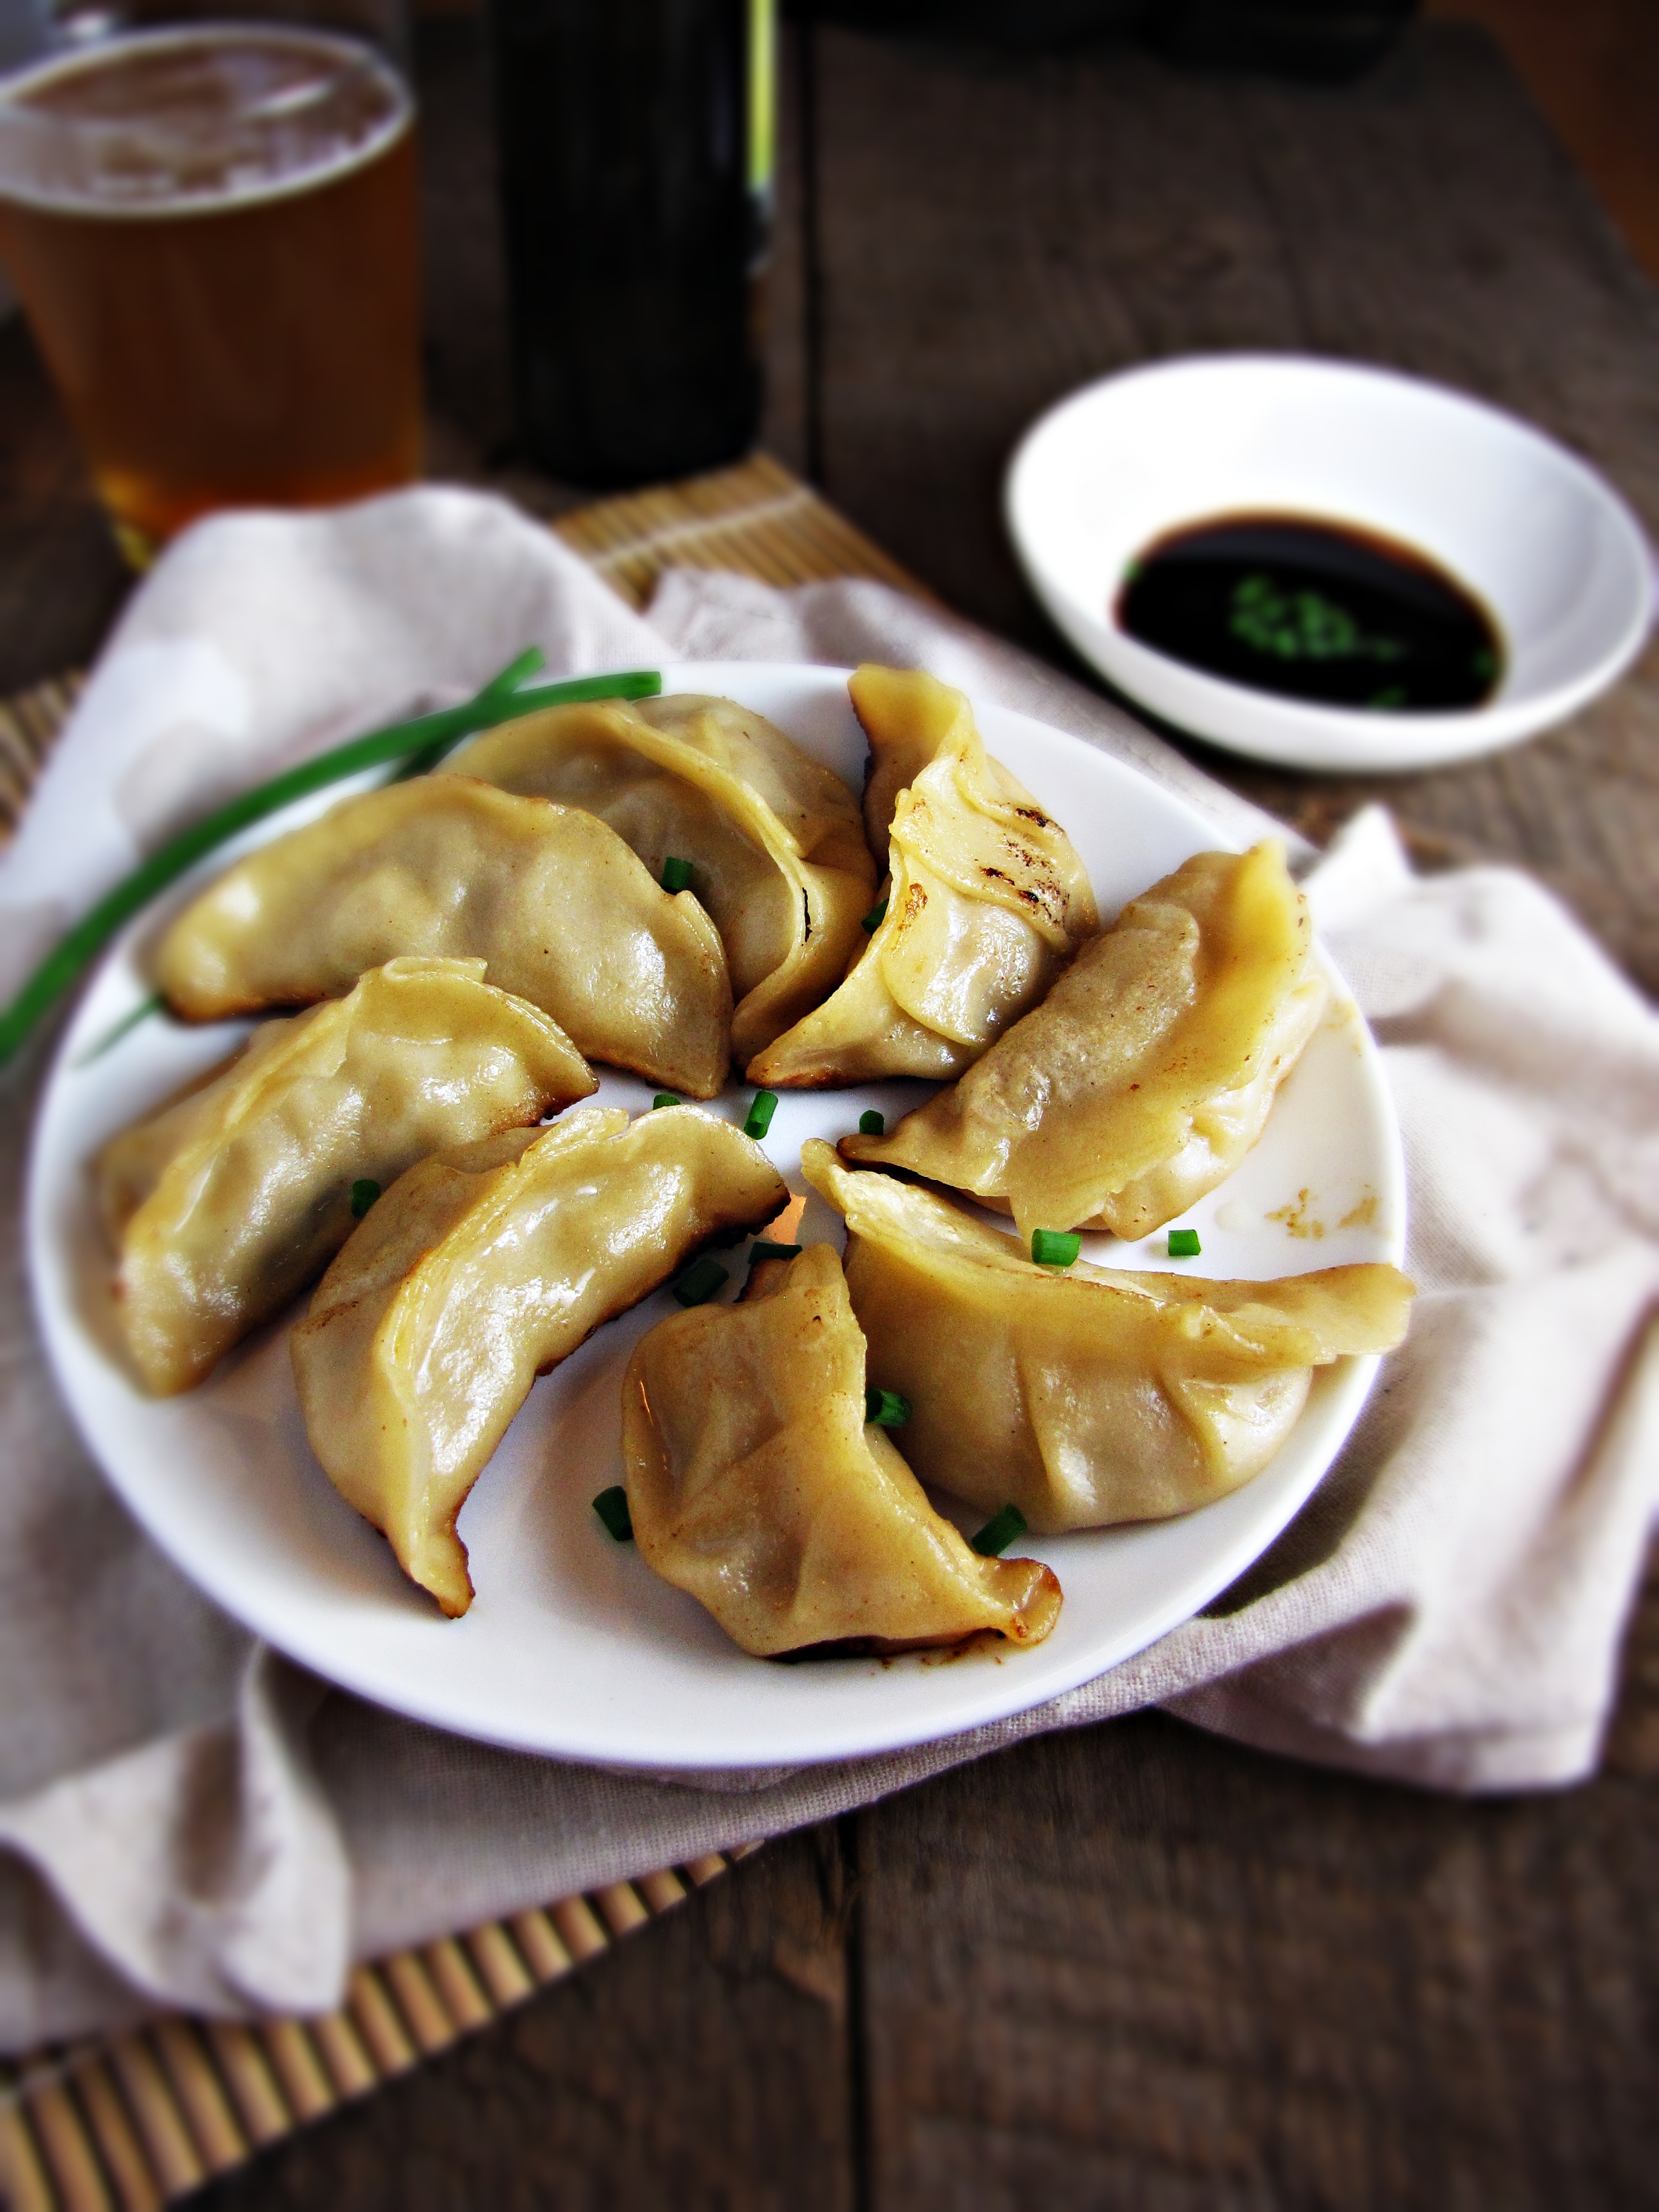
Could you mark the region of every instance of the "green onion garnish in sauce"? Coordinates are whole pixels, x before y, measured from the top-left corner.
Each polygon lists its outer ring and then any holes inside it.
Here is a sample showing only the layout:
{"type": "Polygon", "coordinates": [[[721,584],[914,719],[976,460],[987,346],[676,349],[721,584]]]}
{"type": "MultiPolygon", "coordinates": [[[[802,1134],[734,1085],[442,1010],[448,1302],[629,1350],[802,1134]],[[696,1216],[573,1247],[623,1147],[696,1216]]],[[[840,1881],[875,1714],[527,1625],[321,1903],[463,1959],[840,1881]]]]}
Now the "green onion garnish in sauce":
{"type": "Polygon", "coordinates": [[[1000,1557],[1012,1543],[1026,1533],[1028,1526],[1025,1517],[1018,1507],[1012,1503],[1006,1505],[969,1540],[971,1550],[984,1557],[1000,1557]]]}
{"type": "Polygon", "coordinates": [[[683,1102],[677,1095],[665,1091],[655,1094],[653,1100],[653,1110],[677,1106],[683,1102]]]}
{"type": "Polygon", "coordinates": [[[626,1490],[617,1484],[600,1492],[592,1501],[592,1508],[612,1538],[619,1544],[632,1541],[634,1534],[626,1490]]]}
{"type": "Polygon", "coordinates": [[[1080,1253],[1081,1239],[1078,1233],[1038,1229],[1032,1233],[1030,1249],[1032,1260],[1036,1265],[1066,1269],[1076,1261],[1080,1253]]]}
{"type": "Polygon", "coordinates": [[[370,1178],[362,1178],[353,1182],[350,1192],[350,1208],[354,1219],[362,1219],[381,1195],[381,1185],[370,1178]]]}
{"type": "Polygon", "coordinates": [[[782,1243],[757,1238],[750,1248],[749,1257],[751,1267],[763,1261],[775,1260],[790,1261],[799,1255],[804,1248],[799,1243],[782,1243]]]}
{"type": "Polygon", "coordinates": [[[889,900],[884,899],[862,918],[861,927],[866,933],[872,934],[880,926],[888,910],[889,900]]]}
{"type": "Polygon", "coordinates": [[[671,856],[665,860],[660,884],[665,891],[676,894],[690,889],[694,874],[693,864],[689,860],[671,856]]]}
{"type": "Polygon", "coordinates": [[[672,1294],[682,1306],[690,1309],[712,1299],[729,1279],[728,1270],[706,1251],[694,1260],[670,1285],[672,1294]]]}
{"type": "Polygon", "coordinates": [[[1201,1250],[1200,1238],[1197,1231],[1188,1229],[1170,1231],[1168,1240],[1168,1255],[1174,1258],[1185,1258],[1200,1256],[1201,1250]]]}
{"type": "Polygon", "coordinates": [[[872,1386],[866,1392],[866,1422],[890,1428],[902,1426],[910,1419],[912,1409],[910,1401],[899,1394],[872,1386]]]}
{"type": "Polygon", "coordinates": [[[779,1101],[777,1093],[766,1090],[757,1091],[743,1125],[744,1133],[757,1142],[766,1135],[770,1127],[779,1101]]]}
{"type": "Polygon", "coordinates": [[[867,1109],[860,1115],[859,1127],[860,1133],[879,1136],[884,1133],[884,1114],[878,1109],[867,1109]]]}

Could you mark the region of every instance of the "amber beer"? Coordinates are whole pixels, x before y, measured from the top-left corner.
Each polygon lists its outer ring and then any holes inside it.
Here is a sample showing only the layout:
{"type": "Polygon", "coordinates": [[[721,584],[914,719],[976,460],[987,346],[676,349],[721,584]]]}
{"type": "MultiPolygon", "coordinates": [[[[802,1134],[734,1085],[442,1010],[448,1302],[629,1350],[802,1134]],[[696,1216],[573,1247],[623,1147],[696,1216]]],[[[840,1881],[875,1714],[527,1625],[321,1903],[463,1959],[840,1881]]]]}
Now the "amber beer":
{"type": "Polygon", "coordinates": [[[348,499],[410,481],[420,468],[416,198],[412,105],[401,79],[372,48],[324,32],[228,23],[137,33],[38,65],[0,91],[0,250],[125,547],[138,560],[198,514],[231,504],[313,505],[348,499]]]}

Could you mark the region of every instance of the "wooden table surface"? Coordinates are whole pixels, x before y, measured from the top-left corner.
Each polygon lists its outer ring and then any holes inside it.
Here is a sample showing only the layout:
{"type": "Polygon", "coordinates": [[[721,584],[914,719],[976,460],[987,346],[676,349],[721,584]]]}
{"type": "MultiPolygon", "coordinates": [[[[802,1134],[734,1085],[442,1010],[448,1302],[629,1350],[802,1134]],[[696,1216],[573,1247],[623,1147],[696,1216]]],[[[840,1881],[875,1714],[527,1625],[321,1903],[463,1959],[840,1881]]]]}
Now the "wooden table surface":
{"type": "MultiPolygon", "coordinates": [[[[1604,1772],[1576,1792],[1506,1802],[1452,1802],[1258,1757],[1155,1714],[1028,1744],[767,1850],[606,1958],[401,2082],[299,2136],[197,2200],[222,2212],[282,2207],[933,2208],[1625,2207],[1659,2203],[1654,2059],[1659,1997],[1659,1601],[1638,1613],[1604,1772]]],[[[1369,83],[1340,91],[1183,79],[1119,46],[1021,62],[820,31],[789,46],[768,441],[956,607],[1071,665],[1020,582],[997,520],[1000,472],[1021,426],[1066,388],[1119,364],[1195,348],[1296,346],[1396,363],[1515,406],[1606,467],[1659,533],[1659,301],[1480,33],[1431,26],[1369,83]]],[[[1659,984],[1659,660],[1564,731],[1490,762],[1395,781],[1295,777],[1194,750],[1213,771],[1322,836],[1373,792],[1391,798],[1429,861],[1481,854],[1522,860],[1547,876],[1646,986],[1659,984]]],[[[499,486],[548,514],[575,501],[513,456],[480,37],[465,19],[422,26],[434,471],[499,486]]],[[[88,656],[125,586],[25,334],[0,327],[0,691],[88,656]]]]}

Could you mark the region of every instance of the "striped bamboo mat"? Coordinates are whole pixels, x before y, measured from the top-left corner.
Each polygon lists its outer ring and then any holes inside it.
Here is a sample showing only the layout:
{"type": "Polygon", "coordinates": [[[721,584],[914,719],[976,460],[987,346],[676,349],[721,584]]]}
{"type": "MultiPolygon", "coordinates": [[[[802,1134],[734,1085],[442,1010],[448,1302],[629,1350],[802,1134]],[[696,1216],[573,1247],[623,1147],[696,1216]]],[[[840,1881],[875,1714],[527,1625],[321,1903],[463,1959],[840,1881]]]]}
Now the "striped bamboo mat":
{"type": "Polygon", "coordinates": [[[40,2052],[0,2068],[0,2187],[16,2212],[156,2212],[343,2102],[365,2094],[524,2001],[725,1872],[741,1850],[577,1896],[362,1966],[353,1974],[343,2008],[328,2015],[242,2026],[173,2016],[113,2039],[40,2052]]]}
{"type": "MultiPolygon", "coordinates": [[[[740,1851],[644,1875],[380,1960],[355,1973],[343,2008],[327,2016],[240,2026],[173,2017],[106,2042],[47,2050],[0,2065],[0,2187],[15,2212],[155,2212],[343,2102],[363,2094],[509,2009],[723,1873],[740,1851]]],[[[672,564],[731,571],[783,586],[848,575],[873,578],[920,594],[923,588],[830,506],[771,458],[761,454],[739,466],[581,508],[559,520],[556,532],[630,604],[642,606],[659,573],[672,564]]],[[[66,677],[0,704],[0,840],[9,834],[79,687],[66,677]]]]}
{"type": "Polygon", "coordinates": [[[872,578],[925,599],[933,595],[810,488],[769,456],[760,453],[739,466],[586,507],[562,517],[553,526],[558,534],[635,606],[643,606],[658,576],[669,566],[683,566],[738,573],[781,587],[844,576],[872,578]]]}
{"type": "Polygon", "coordinates": [[[0,838],[9,835],[56,736],[82,688],[79,676],[70,675],[47,682],[0,704],[0,838]]]}

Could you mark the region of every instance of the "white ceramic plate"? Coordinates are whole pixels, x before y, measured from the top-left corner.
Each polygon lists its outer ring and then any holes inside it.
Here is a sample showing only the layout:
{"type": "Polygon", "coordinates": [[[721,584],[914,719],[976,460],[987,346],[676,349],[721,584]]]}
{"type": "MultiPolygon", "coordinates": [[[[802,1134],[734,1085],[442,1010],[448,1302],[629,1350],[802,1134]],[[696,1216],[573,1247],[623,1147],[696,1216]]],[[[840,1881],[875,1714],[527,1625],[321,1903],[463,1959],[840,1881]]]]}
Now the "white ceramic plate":
{"type": "Polygon", "coordinates": [[[1593,470],[1534,429],[1487,405],[1394,372],[1292,356],[1221,356],[1171,362],[1111,377],[1084,388],[1039,419],[1017,450],[1006,490],[1007,523],[1032,588],[1074,647],[1125,693],[1179,728],[1251,757],[1309,769],[1389,773],[1447,763],[1513,744],[1564,720],[1618,678],[1640,650],[1655,617],[1655,557],[1631,511],[1593,470]],[[1504,645],[1504,671],[1496,695],[1476,709],[1441,713],[1378,713],[1319,705],[1246,688],[1177,662],[1127,635],[1114,611],[1127,566],[1155,540],[1186,525],[1243,514],[1271,514],[1357,525],[1418,548],[1470,588],[1496,618],[1504,645]]]}
{"type": "MultiPolygon", "coordinates": [[[[963,1657],[773,1665],[740,1654],[690,1598],[660,1582],[602,1529],[589,1501],[620,1478],[619,1384],[633,1343],[674,1307],[665,1291],[603,1330],[534,1390],[460,1516],[478,1596],[467,1616],[452,1623],[401,1576],[383,1541],[335,1493],[307,1444],[282,1322],[248,1341],[193,1394],[158,1402],[138,1391],[112,1346],[106,1289],[108,1269],[91,1207],[87,1165],[100,1144],[235,1044],[246,1023],[191,1030],[149,1020],[97,1060],[76,1064],[149,990],[143,956],[169,915],[225,862],[222,853],[127,935],[94,979],[64,1042],[43,1099],[31,1169],[28,1234],[36,1294],[52,1363],[88,1444],[137,1518],[186,1573],[230,1613],[322,1676],[424,1722],[528,1751],[655,1769],[730,1768],[878,1753],[994,1720],[1057,1694],[1139,1650],[1220,1591],[1275,1537],[1320,1480],[1358,1414],[1377,1363],[1352,1360],[1318,1375],[1303,1420],[1270,1468],[1234,1495],[1179,1521],[1045,1540],[1029,1547],[1056,1568],[1066,1601],[1057,1631],[1037,1650],[963,1657]]],[[[1395,1127],[1370,1036],[1340,988],[1335,1007],[1281,1092],[1264,1138],[1232,1179],[1194,1210],[1206,1273],[1264,1278],[1348,1261],[1401,1259],[1404,1190],[1395,1127]]],[[[986,740],[1070,830],[1107,914],[1216,837],[1198,813],[1105,755],[1006,709],[980,708],[986,740]]],[[[866,754],[838,671],[734,664],[668,668],[665,688],[730,695],[768,714],[858,788],[866,754]]],[[[797,1191],[801,1140],[845,1133],[871,1104],[895,1119],[929,1087],[896,1083],[845,1091],[783,1094],[766,1148],[797,1191]]],[[[1155,1261],[1163,1235],[1137,1248],[1085,1239],[1087,1255],[1137,1266],[1155,1261]]],[[[645,1109],[648,1086],[607,1074],[599,1100],[645,1109]]],[[[841,1243],[841,1221],[813,1196],[802,1233],[841,1243]]],[[[252,843],[322,810],[336,790],[251,833],[252,843]]],[[[750,1092],[734,1084],[712,1109],[740,1120],[750,1092]]]]}

